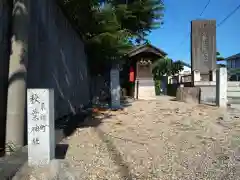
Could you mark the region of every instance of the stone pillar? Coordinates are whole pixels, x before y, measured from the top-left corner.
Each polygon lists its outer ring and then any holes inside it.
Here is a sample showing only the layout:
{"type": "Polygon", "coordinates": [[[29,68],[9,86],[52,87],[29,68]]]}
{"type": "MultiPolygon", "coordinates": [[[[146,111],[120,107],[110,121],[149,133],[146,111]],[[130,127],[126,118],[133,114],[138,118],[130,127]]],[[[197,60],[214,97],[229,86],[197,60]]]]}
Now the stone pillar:
{"type": "Polygon", "coordinates": [[[182,83],[181,81],[181,77],[184,75],[178,75],[178,83],[182,83]]]}
{"type": "Polygon", "coordinates": [[[222,68],[217,69],[216,74],[216,105],[220,107],[226,108],[227,106],[227,69],[223,67],[220,67],[222,68]]]}
{"type": "Polygon", "coordinates": [[[55,158],[55,145],[56,147],[55,138],[55,129],[54,106],[54,93],[53,89],[28,89],[27,94],[27,106],[28,111],[27,115],[28,127],[28,162],[29,166],[37,167],[49,164],[51,160],[55,158]]]}
{"type": "Polygon", "coordinates": [[[211,71],[211,77],[212,77],[211,81],[216,81],[216,69],[215,69],[211,71]]]}
{"type": "Polygon", "coordinates": [[[111,108],[115,109],[119,109],[120,107],[120,86],[119,73],[119,69],[117,67],[113,67],[110,72],[111,88],[111,108]]]}
{"type": "MultiPolygon", "coordinates": [[[[14,8],[12,26],[12,50],[10,58],[9,77],[8,99],[7,108],[7,118],[6,139],[6,143],[15,145],[15,147],[22,147],[24,144],[24,124],[25,118],[26,84],[26,72],[28,56],[28,44],[29,10],[29,0],[22,1],[14,1],[14,8]]],[[[8,148],[8,146],[5,147],[8,148]]]]}
{"type": "Polygon", "coordinates": [[[193,82],[200,81],[201,81],[201,76],[200,72],[201,71],[196,70],[192,71],[193,81],[193,82]]]}
{"type": "Polygon", "coordinates": [[[7,100],[8,86],[8,80],[9,64],[10,48],[11,41],[10,37],[11,33],[11,28],[12,6],[11,1],[7,0],[1,0],[0,3],[0,157],[4,156],[5,144],[6,123],[7,100]]]}
{"type": "Polygon", "coordinates": [[[139,85],[139,80],[137,79],[135,80],[134,91],[134,99],[138,99],[139,85]]]}
{"type": "Polygon", "coordinates": [[[161,85],[163,92],[164,95],[167,95],[167,90],[168,80],[168,76],[163,76],[162,78],[161,85]]]}

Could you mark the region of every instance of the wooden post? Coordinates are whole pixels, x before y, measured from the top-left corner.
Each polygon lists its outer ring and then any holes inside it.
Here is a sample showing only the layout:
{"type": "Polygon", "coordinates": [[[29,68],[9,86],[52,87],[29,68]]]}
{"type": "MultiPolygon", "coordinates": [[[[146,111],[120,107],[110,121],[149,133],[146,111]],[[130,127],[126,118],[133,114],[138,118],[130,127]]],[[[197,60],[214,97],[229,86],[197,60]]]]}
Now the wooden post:
{"type": "Polygon", "coordinates": [[[137,79],[136,86],[136,99],[138,99],[138,98],[139,94],[138,96],[139,92],[139,81],[137,79]]]}

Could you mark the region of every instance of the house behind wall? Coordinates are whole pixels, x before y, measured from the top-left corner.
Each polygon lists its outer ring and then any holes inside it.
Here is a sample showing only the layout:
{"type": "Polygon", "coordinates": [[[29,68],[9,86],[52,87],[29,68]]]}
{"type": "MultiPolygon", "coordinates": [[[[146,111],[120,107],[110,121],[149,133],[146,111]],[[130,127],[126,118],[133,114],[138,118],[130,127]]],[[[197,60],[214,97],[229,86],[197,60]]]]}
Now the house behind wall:
{"type": "Polygon", "coordinates": [[[229,80],[232,81],[240,81],[240,70],[239,72],[240,66],[240,53],[239,53],[237,54],[236,54],[227,58],[226,57],[226,62],[229,74],[229,80]]]}

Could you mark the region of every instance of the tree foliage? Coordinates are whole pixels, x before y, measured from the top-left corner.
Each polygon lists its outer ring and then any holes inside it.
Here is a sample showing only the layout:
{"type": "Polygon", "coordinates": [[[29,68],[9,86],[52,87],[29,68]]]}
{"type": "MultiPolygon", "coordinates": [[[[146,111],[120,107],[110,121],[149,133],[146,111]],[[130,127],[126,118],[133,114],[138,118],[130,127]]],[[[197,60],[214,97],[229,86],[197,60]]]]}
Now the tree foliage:
{"type": "MultiPolygon", "coordinates": [[[[216,52],[216,60],[217,62],[224,61],[225,61],[225,58],[221,56],[222,55],[218,52],[216,52]]],[[[222,63],[218,63],[217,66],[218,67],[226,67],[226,64],[222,63]]]]}
{"type": "Polygon", "coordinates": [[[178,73],[183,70],[184,66],[184,62],[183,62],[179,60],[174,62],[173,60],[166,57],[158,60],[153,64],[153,74],[155,79],[159,79],[163,76],[165,75],[169,76],[174,75],[178,73]]]}
{"type": "Polygon", "coordinates": [[[224,56],[223,58],[219,52],[216,52],[216,57],[217,61],[224,61],[225,60],[224,56]]]}
{"type": "Polygon", "coordinates": [[[105,65],[111,65],[111,62],[115,60],[121,60],[124,56],[134,45],[133,41],[134,39],[139,41],[144,40],[146,36],[151,30],[160,26],[162,22],[163,12],[163,2],[156,0],[58,0],[58,2],[69,19],[74,25],[84,41],[86,50],[90,64],[91,69],[96,72],[101,69],[104,70],[105,65]]]}

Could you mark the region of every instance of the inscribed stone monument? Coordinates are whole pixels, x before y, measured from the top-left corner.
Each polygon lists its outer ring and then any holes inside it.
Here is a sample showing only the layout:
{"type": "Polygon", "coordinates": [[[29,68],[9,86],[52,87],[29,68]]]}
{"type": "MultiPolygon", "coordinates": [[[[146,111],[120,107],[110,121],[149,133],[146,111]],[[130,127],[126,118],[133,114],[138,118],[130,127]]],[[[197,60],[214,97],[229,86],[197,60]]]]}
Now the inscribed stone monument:
{"type": "Polygon", "coordinates": [[[112,68],[110,72],[111,86],[111,107],[115,109],[121,108],[120,107],[120,90],[119,73],[119,69],[117,68],[112,68]]]}
{"type": "MultiPolygon", "coordinates": [[[[192,71],[197,71],[202,75],[208,74],[212,72],[215,72],[216,68],[216,21],[214,20],[195,20],[191,22],[191,59],[192,71]]],[[[215,74],[211,76],[215,77],[215,74]]]]}
{"type": "Polygon", "coordinates": [[[27,105],[28,133],[28,164],[31,166],[39,166],[49,164],[51,160],[55,157],[55,140],[54,117],[54,94],[53,90],[47,89],[27,89],[27,105]]]}

